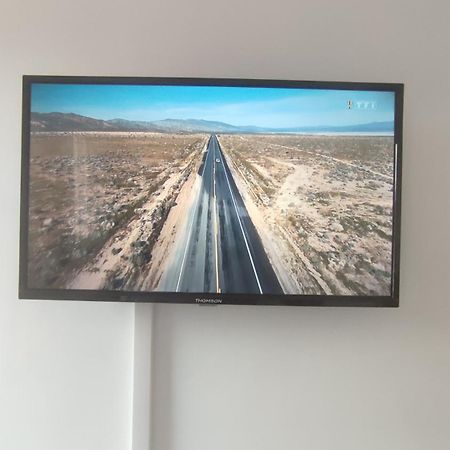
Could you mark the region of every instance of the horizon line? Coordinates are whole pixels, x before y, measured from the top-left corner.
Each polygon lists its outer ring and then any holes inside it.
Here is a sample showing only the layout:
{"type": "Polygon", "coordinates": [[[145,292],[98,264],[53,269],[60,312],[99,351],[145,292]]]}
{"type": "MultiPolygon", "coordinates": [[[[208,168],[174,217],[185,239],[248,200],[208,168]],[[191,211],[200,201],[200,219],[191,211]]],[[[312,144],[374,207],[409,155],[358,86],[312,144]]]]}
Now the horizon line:
{"type": "Polygon", "coordinates": [[[171,121],[201,121],[214,123],[218,123],[237,128],[255,128],[279,130],[287,129],[304,128],[309,129],[330,127],[328,128],[341,128],[377,124],[395,124],[395,120],[385,121],[379,121],[365,122],[342,125],[332,125],[328,124],[320,125],[300,125],[280,127],[273,127],[254,125],[237,125],[227,122],[217,120],[201,119],[192,118],[182,119],[176,119],[169,117],[162,119],[158,119],[150,121],[148,120],[135,120],[125,119],[118,117],[111,119],[103,119],[84,115],[73,112],[63,112],[59,111],[43,112],[30,110],[31,113],[43,114],[47,115],[52,114],[72,115],[105,122],[110,122],[116,120],[120,120],[132,123],[138,123],[140,122],[149,124],[153,124],[156,122],[173,120],[171,121]]]}

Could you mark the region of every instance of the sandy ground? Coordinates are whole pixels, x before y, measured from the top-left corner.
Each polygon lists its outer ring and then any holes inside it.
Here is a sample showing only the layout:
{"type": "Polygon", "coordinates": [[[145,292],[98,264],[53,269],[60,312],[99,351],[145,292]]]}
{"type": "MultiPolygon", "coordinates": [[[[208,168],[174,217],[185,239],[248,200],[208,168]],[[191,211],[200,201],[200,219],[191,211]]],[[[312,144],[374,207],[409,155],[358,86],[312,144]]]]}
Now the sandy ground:
{"type": "Polygon", "coordinates": [[[158,253],[158,237],[178,194],[194,169],[207,139],[207,135],[174,135],[154,133],[37,133],[32,136],[30,175],[30,233],[31,237],[29,274],[30,286],[51,287],[138,289],[151,272],[153,252],[158,253]]]}
{"type": "Polygon", "coordinates": [[[157,285],[165,266],[165,258],[173,243],[173,237],[176,233],[179,222],[189,204],[188,199],[185,192],[190,190],[195,174],[195,168],[199,160],[198,153],[190,154],[185,164],[175,173],[166,180],[158,194],[150,197],[148,201],[135,211],[136,215],[126,226],[111,238],[93,260],[83,267],[68,286],[72,288],[95,289],[121,289],[139,291],[153,291],[157,285]]]}
{"type": "MultiPolygon", "coordinates": [[[[31,287],[131,290],[156,290],[179,252],[174,243],[181,241],[198,184],[198,171],[209,135],[174,135],[157,133],[89,132],[85,133],[33,133],[31,142],[30,190],[30,254],[29,279],[31,287]]],[[[390,287],[392,208],[393,139],[388,137],[263,135],[222,135],[219,140],[239,189],[279,280],[286,293],[318,294],[388,294],[390,287]]]]}
{"type": "Polygon", "coordinates": [[[354,294],[387,295],[390,289],[393,150],[393,139],[389,137],[353,136],[295,136],[291,135],[249,136],[230,136],[222,135],[220,141],[252,219],[260,235],[269,258],[286,293],[350,295],[354,294]]]}

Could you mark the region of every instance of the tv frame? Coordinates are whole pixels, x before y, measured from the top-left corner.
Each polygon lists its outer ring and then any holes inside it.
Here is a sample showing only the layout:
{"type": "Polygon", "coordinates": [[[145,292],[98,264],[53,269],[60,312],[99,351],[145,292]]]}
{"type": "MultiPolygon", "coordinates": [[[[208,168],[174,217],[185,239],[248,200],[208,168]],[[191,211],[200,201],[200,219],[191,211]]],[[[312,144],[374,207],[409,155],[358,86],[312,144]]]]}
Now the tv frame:
{"type": "Polygon", "coordinates": [[[36,75],[23,75],[22,121],[22,157],[21,164],[19,285],[18,296],[22,299],[101,301],[143,302],[162,303],[256,305],[301,306],[388,307],[399,307],[400,255],[401,189],[403,129],[403,99],[404,85],[400,83],[305,81],[263,79],[209,78],[158,77],[51,76],[36,75]],[[52,289],[29,288],[27,284],[28,260],[29,189],[30,147],[31,87],[33,83],[84,84],[140,85],[205,86],[244,87],[295,88],[343,90],[387,91],[395,93],[395,115],[394,134],[395,140],[394,167],[393,210],[391,293],[385,296],[328,295],[254,294],[157,292],[149,292],[105,290],[52,289]]]}

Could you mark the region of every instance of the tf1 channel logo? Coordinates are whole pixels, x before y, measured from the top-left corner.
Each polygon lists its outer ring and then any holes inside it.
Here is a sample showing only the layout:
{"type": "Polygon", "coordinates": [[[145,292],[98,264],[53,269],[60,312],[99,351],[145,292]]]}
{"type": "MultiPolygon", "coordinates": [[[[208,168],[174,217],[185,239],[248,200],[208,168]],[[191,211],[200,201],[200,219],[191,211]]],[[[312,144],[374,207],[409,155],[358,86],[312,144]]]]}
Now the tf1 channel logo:
{"type": "Polygon", "coordinates": [[[377,102],[375,101],[354,101],[350,99],[350,100],[347,101],[347,109],[369,110],[375,110],[377,107],[377,102]]]}

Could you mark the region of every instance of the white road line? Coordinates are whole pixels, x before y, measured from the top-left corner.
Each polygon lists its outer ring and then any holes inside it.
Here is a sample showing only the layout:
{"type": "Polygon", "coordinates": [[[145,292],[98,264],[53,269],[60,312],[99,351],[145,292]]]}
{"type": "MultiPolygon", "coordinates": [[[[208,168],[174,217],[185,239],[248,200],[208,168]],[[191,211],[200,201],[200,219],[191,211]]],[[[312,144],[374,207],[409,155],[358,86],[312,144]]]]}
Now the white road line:
{"type": "Polygon", "coordinates": [[[218,222],[217,215],[216,191],[216,156],[215,149],[214,147],[213,178],[213,197],[214,219],[214,232],[215,254],[215,261],[216,289],[216,293],[220,293],[219,281],[218,262],[218,241],[217,243],[218,238],[217,223],[218,222]]]}
{"type": "MultiPolygon", "coordinates": [[[[242,223],[239,214],[236,203],[230,184],[228,177],[227,172],[225,165],[223,167],[230,192],[234,206],[237,216],[240,227],[245,243],[250,260],[258,286],[259,290],[261,294],[263,293],[259,279],[252,256],[250,250],[247,239],[245,235],[242,223]]],[[[221,159],[222,159],[223,162],[223,156],[221,159]]]]}
{"type": "MultiPolygon", "coordinates": [[[[204,166],[201,174],[202,180],[199,190],[199,193],[194,211],[193,216],[188,232],[188,238],[185,249],[182,261],[180,272],[177,283],[176,288],[176,292],[179,292],[179,289],[184,268],[186,258],[188,249],[190,243],[192,228],[195,221],[195,217],[202,191],[203,180],[203,176],[206,168],[207,163],[210,153],[209,149],[207,156],[204,162],[204,166]]],[[[209,148],[209,141],[208,146],[209,148]]]]}

